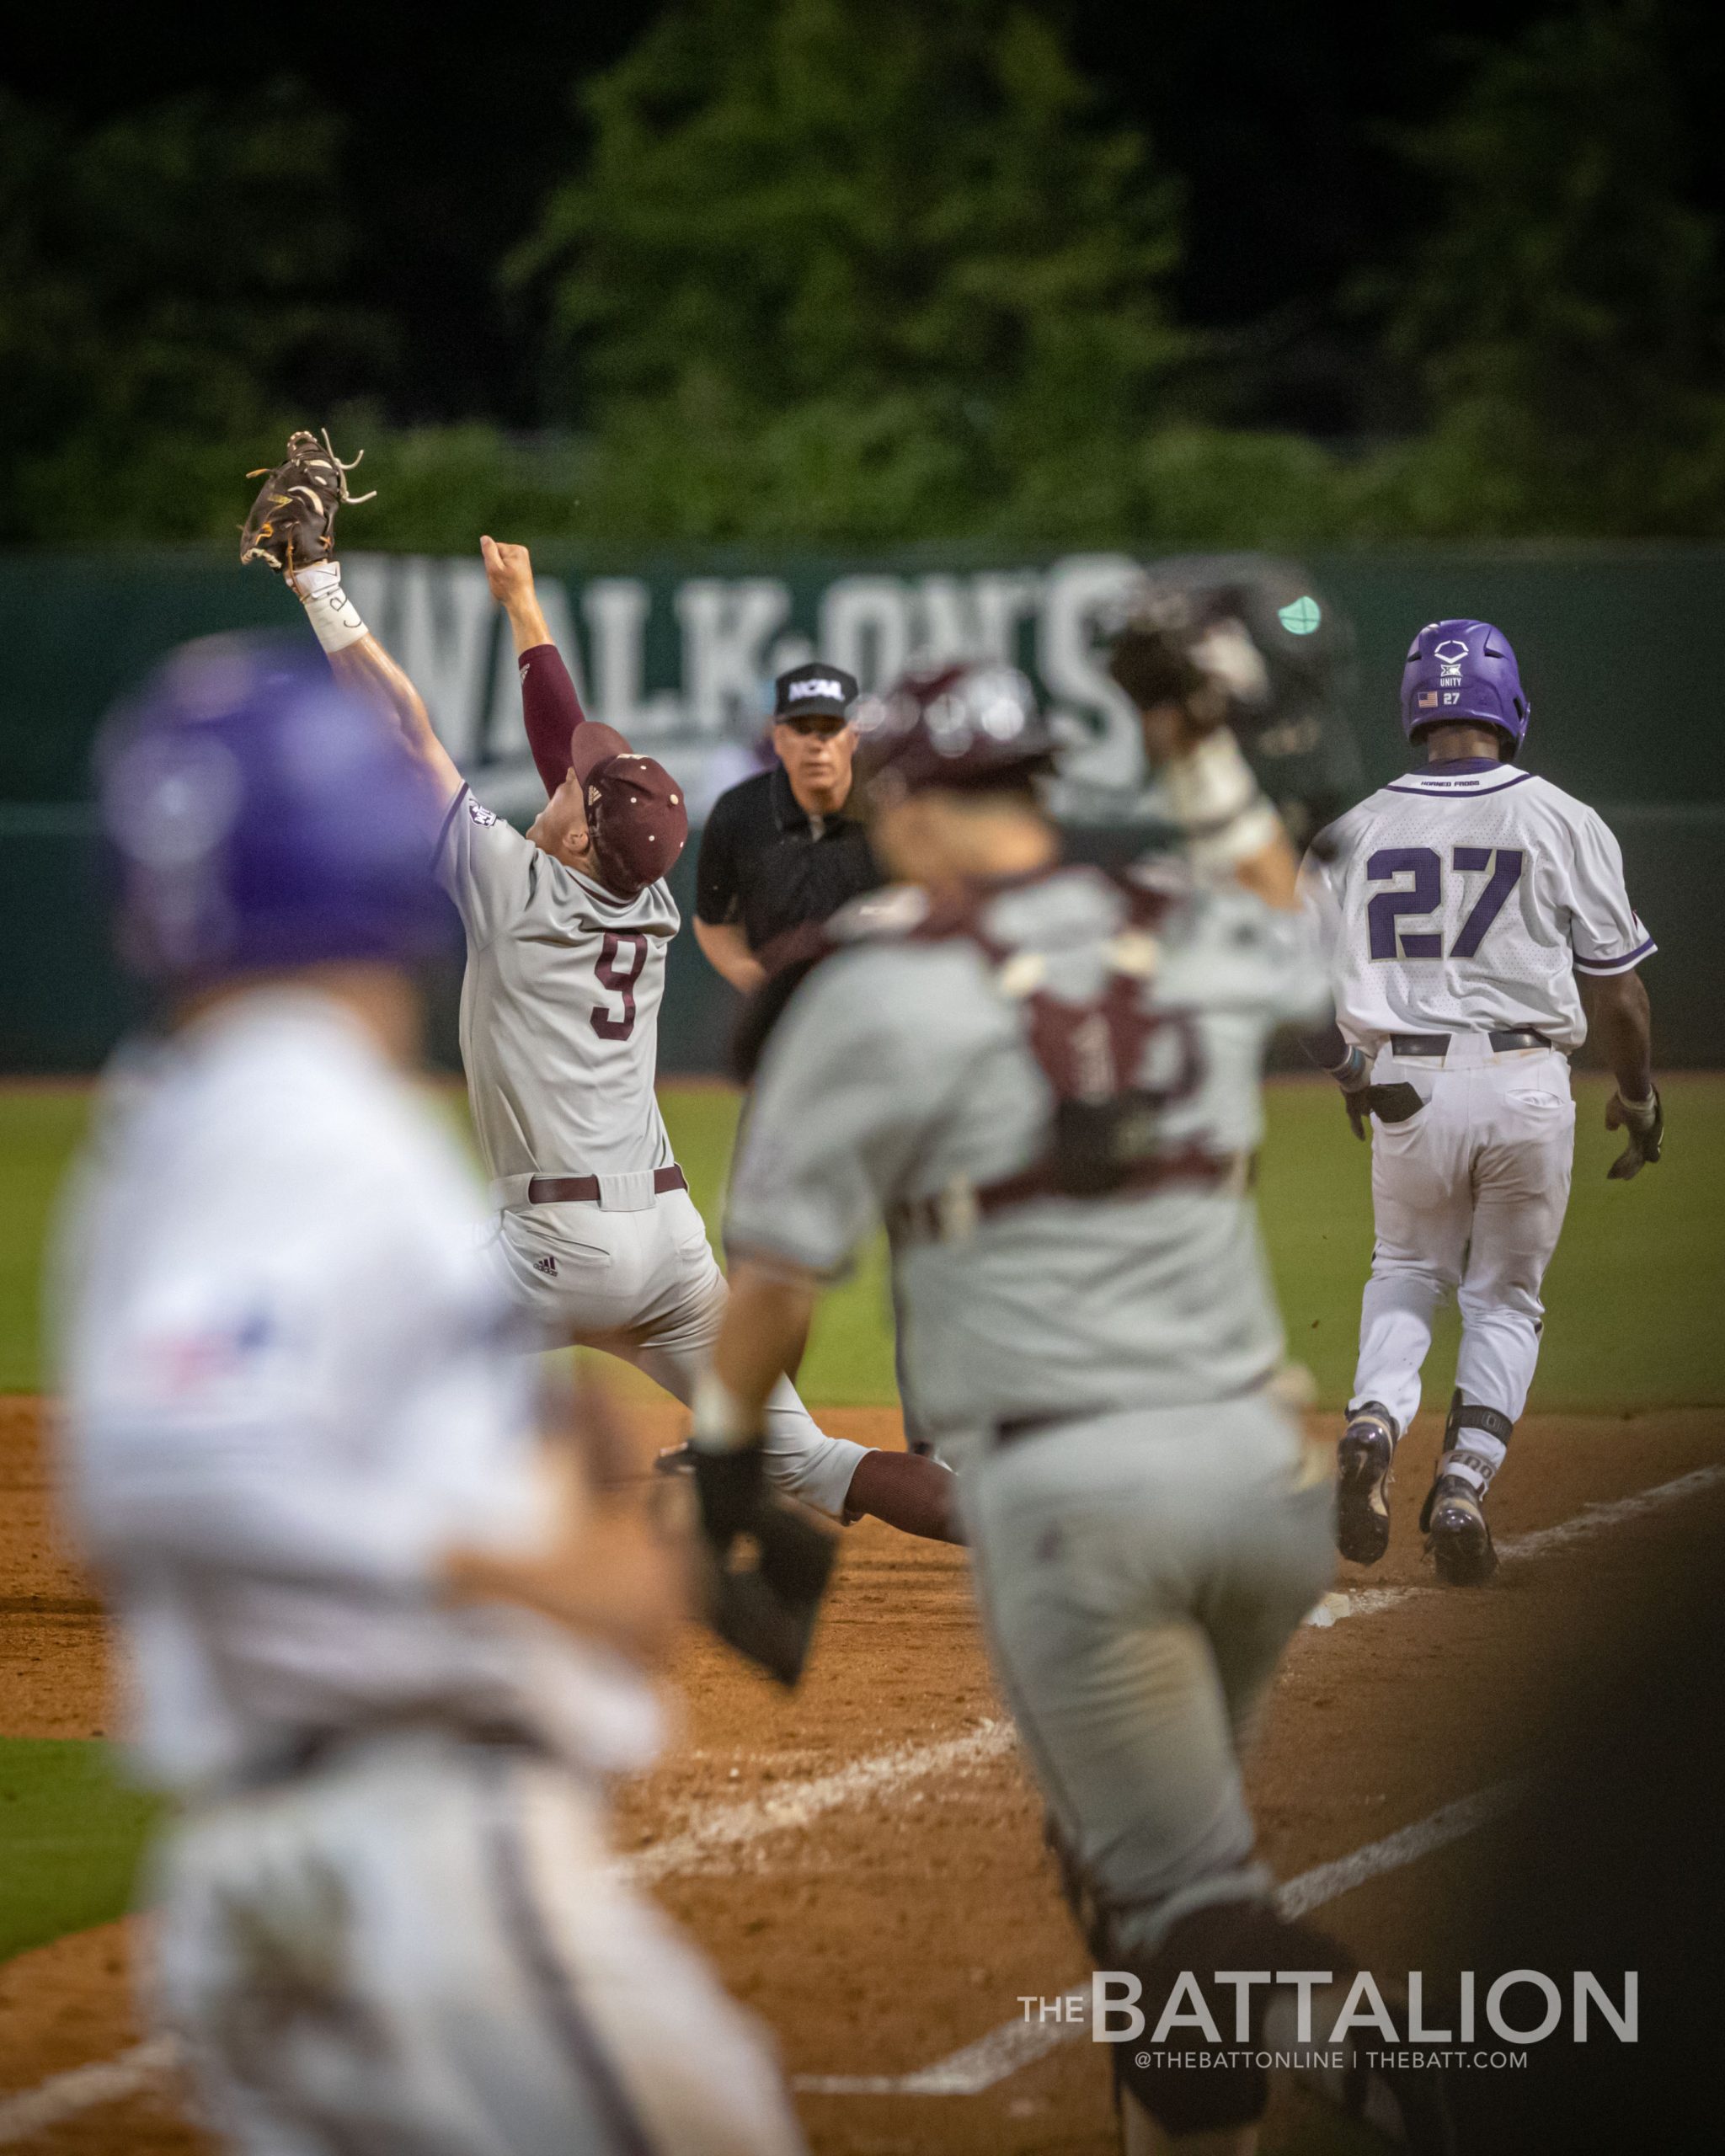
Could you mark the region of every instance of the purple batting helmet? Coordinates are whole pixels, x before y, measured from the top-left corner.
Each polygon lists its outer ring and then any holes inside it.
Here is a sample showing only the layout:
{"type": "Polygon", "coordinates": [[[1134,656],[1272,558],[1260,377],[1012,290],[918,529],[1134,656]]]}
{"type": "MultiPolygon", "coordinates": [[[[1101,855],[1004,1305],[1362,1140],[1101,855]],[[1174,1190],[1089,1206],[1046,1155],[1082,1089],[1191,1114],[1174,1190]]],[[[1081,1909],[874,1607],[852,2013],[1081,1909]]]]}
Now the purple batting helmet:
{"type": "Polygon", "coordinates": [[[109,719],[96,750],[103,836],[118,875],[118,938],[126,963],[147,977],[187,984],[249,972],[350,958],[410,962],[449,947],[451,914],[431,871],[441,811],[434,784],[386,716],[338,686],[322,654],[281,638],[238,635],[211,638],[183,647],[109,719]]]}
{"type": "Polygon", "coordinates": [[[1418,634],[1407,656],[1400,698],[1404,734],[1413,741],[1428,727],[1445,723],[1469,721],[1495,728],[1503,739],[1505,759],[1513,760],[1525,739],[1530,712],[1510,643],[1493,625],[1474,619],[1450,619],[1427,625],[1418,634]]]}

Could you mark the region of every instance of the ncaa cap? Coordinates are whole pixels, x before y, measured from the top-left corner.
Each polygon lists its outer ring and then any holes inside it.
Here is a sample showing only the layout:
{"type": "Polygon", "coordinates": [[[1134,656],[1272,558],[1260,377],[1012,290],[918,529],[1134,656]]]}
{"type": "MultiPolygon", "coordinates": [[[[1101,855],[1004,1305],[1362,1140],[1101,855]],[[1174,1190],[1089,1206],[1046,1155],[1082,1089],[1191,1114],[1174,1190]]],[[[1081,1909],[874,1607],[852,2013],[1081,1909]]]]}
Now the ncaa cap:
{"type": "Polygon", "coordinates": [[[860,690],[857,679],[845,670],[819,661],[809,661],[776,677],[773,718],[779,721],[793,721],[801,717],[825,716],[846,718],[860,690]]]}

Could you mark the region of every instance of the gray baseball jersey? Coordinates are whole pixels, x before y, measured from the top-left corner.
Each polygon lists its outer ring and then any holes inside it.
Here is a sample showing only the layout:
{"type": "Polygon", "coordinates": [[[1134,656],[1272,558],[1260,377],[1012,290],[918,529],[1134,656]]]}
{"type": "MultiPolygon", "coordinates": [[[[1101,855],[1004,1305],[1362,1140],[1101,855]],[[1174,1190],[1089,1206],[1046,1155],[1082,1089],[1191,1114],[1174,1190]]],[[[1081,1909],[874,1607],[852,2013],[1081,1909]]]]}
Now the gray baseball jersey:
{"type": "Polygon", "coordinates": [[[1028,1046],[1022,992],[1031,978],[1081,1006],[1101,992],[1130,928],[1128,899],[1117,882],[1076,866],[998,889],[977,918],[1003,962],[962,934],[927,941],[916,917],[921,894],[900,890],[857,901],[834,925],[850,946],[824,963],[796,994],[764,1059],[726,1221],[729,1248],[830,1274],[841,1268],[878,1217],[892,1231],[909,1405],[934,1441],[1024,1417],[1214,1401],[1248,1390],[1274,1372],[1283,1348],[1245,1171],[1263,1130],[1258,1078],[1266,1035],[1283,1021],[1316,1022],[1328,1007],[1324,966],[1310,919],[1268,908],[1236,887],[1177,892],[1136,955],[1152,967],[1138,995],[1156,1019],[1135,1082],[1166,1095],[1156,1137],[1158,1156],[1201,1152],[1237,1161],[1235,1174],[1092,1200],[1048,1195],[977,1217],[972,1194],[1028,1167],[1046,1151],[1053,1090],[1028,1046]],[[932,1207],[945,1225],[927,1233],[932,1207]]]}
{"type": "Polygon", "coordinates": [[[558,862],[478,803],[464,787],[451,805],[438,852],[438,876],[459,909],[468,950],[461,1002],[460,1042],[476,1133],[491,1176],[622,1174],[670,1165],[673,1156],[654,1095],[658,1017],[668,946],[681,925],[678,910],[663,880],[623,900],[558,862]]]}

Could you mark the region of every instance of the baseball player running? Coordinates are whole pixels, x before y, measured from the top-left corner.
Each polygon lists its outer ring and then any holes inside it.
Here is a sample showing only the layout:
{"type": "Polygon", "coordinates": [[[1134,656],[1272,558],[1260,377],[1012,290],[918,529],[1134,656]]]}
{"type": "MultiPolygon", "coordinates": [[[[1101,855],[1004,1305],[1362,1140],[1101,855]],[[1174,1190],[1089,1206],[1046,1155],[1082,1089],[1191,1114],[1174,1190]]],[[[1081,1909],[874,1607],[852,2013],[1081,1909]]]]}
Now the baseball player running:
{"type": "Polygon", "coordinates": [[[1463,1324],[1455,1390],[1435,1476],[1419,1520],[1441,1579],[1461,1586],[1488,1580],[1497,1561],[1483,1502],[1525,1403],[1539,1353],[1542,1278],[1559,1237],[1571,1182],[1574,1120],[1567,1057],[1592,1031],[1617,1085],[1605,1120],[1627,1139],[1610,1176],[1627,1180],[1661,1157],[1664,1113],[1651,1075],[1649,1001],[1636,969],[1656,948],[1628,899],[1618,843],[1594,811],[1518,765],[1530,712],[1508,638],[1487,622],[1456,618],[1423,627],[1407,653],[1400,702],[1403,732],[1426,753],[1423,766],[1380,789],[1333,825],[1307,866],[1306,882],[1332,939],[1338,1026],[1313,1050],[1343,1087],[1356,1135],[1372,1122],[1375,1246],[1348,1419],[1340,1445],[1339,1549],[1350,1561],[1375,1563],[1390,1539],[1389,1486],[1396,1447],[1416,1411],[1438,1302],[1456,1292],[1463,1324]]]}
{"type": "MultiPolygon", "coordinates": [[[[459,1032],[473,1116],[499,1219],[490,1251],[515,1299],[551,1338],[601,1348],[631,1363],[686,1405],[717,1335],[727,1289],[665,1129],[654,1093],[658,1016],[678,910],[665,881],[686,840],[687,816],[677,782],[612,728],[587,721],[538,606],[527,549],[483,541],[486,574],[510,620],[519,659],[526,730],[548,800],[525,837],[475,799],[431,728],[422,699],[345,597],[331,549],[341,478],[310,444],[288,482],[274,474],[259,496],[260,509],[306,489],[298,535],[275,525],[250,550],[286,572],[339,677],[388,704],[447,807],[436,872],[459,910],[467,941],[459,1032]]],[[[777,1387],[766,1417],[768,1469],[780,1490],[835,1519],[873,1513],[909,1532],[943,1540],[953,1534],[949,1476],[932,1462],[836,1439],[817,1429],[788,1380],[777,1387]]]]}
{"type": "Polygon", "coordinates": [[[183,2041],[208,2118],[229,2146],[260,2156],[410,2149],[426,2156],[636,2156],[645,2148],[744,2156],[803,2146],[764,2043],[688,1948],[614,1871],[602,1833],[605,1781],[653,1755],[660,1717],[644,1671],[661,1657],[680,1600],[676,1566],[638,1504],[603,1487],[603,1433],[542,1444],[507,1303],[478,1247],[483,1201],[462,1155],[411,1082],[420,1017],[411,962],[448,937],[447,909],[428,871],[441,807],[388,720],[339,691],[319,659],[270,640],[220,638],[183,650],[107,739],[100,778],[104,822],[120,873],[124,947],[163,994],[163,1032],[120,1054],[63,1225],[57,1280],[63,1444],[71,1505],[117,1615],[137,1758],[180,1803],[154,1859],[155,2015],[183,2041]]]}
{"type": "MultiPolygon", "coordinates": [[[[1283,1649],[1333,1572],[1331,1460],[1309,1446],[1273,1390],[1283,1350],[1247,1184],[1260,1131],[1259,1063],[1269,1030],[1328,1007],[1317,935],[1298,903],[1295,855],[1226,728],[1234,681],[1266,678],[1241,623],[1220,617],[1177,635],[1151,623],[1130,638],[1135,683],[1196,874],[1183,884],[1063,865],[1033,787],[1052,748],[1021,676],[990,666],[913,678],[858,721],[872,843],[902,888],[857,900],[831,923],[831,953],[805,974],[766,1044],[726,1219],[735,1282],[692,1439],[708,1534],[724,1550],[762,1477],[757,1438],[786,1342],[878,1217],[889,1224],[911,1403],[921,1428],[955,1460],[983,1625],[1099,1965],[1137,1976],[1148,2025],[1187,1972],[1264,1971],[1248,2015],[1252,2042],[1280,2042],[1291,2002],[1268,1972],[1347,1970],[1342,1950],[1276,1914],[1242,1788],[1239,1745],[1283,1649]]],[[[1247,2048],[1181,2066],[1129,2044],[1114,2047],[1130,2150],[1195,2135],[1207,2150],[1249,2148],[1267,2091],[1247,2048]]],[[[1362,2063],[1353,2088],[1377,2116],[1397,2113],[1362,2063]]]]}

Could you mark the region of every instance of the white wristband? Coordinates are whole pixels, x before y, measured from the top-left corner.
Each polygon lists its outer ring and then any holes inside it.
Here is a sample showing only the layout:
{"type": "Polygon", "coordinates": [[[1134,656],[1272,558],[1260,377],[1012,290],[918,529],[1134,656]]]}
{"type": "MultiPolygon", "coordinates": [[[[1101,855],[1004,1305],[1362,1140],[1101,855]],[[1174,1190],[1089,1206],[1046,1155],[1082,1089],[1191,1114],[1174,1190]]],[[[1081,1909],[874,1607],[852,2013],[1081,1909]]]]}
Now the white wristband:
{"type": "Polygon", "coordinates": [[[367,627],[342,588],[339,563],[331,558],[295,571],[290,583],[304,606],[312,629],[326,654],[334,654],[368,635],[367,627]]]}
{"type": "Polygon", "coordinates": [[[1189,840],[1187,849],[1188,859],[1199,870],[1229,871],[1270,846],[1282,830],[1280,819],[1274,808],[1262,798],[1221,828],[1189,840]]]}
{"type": "Polygon", "coordinates": [[[1205,736],[1184,754],[1171,760],[1162,774],[1164,790],[1176,821],[1188,835],[1189,858],[1199,870],[1227,872],[1272,843],[1280,829],[1279,819],[1262,792],[1231,733],[1224,727],[1205,736]]]}
{"type": "Polygon", "coordinates": [[[709,1369],[697,1381],[692,1401],[693,1422],[690,1444],[697,1450],[716,1454],[741,1450],[759,1435],[756,1421],[746,1416],[739,1400],[716,1373],[709,1369]]]}
{"type": "Polygon", "coordinates": [[[1170,760],[1162,773],[1162,781],[1176,819],[1183,830],[1195,833],[1226,823],[1249,808],[1259,798],[1258,786],[1232,734],[1225,727],[1201,738],[1189,750],[1170,760]]]}

